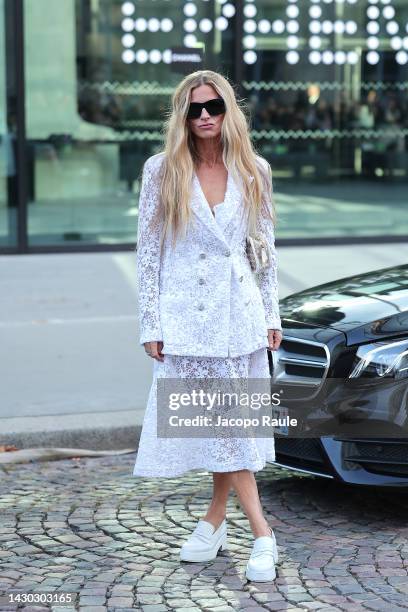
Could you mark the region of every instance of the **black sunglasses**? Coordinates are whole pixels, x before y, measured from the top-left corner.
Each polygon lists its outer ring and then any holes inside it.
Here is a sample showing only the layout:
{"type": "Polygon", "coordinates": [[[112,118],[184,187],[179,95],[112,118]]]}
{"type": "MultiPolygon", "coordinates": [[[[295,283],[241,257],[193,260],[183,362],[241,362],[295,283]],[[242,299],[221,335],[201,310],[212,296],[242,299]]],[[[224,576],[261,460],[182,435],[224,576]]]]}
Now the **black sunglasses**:
{"type": "Polygon", "coordinates": [[[188,119],[196,119],[200,117],[204,107],[210,115],[213,116],[225,113],[225,103],[223,98],[219,97],[219,98],[210,99],[205,102],[201,103],[195,102],[191,102],[189,108],[187,116],[188,119]]]}

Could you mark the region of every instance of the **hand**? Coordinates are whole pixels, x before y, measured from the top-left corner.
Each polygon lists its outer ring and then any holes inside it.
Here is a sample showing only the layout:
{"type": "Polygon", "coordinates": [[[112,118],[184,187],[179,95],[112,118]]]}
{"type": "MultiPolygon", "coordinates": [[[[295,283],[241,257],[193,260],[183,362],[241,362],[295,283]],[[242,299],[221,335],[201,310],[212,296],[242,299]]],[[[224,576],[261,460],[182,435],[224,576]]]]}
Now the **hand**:
{"type": "Polygon", "coordinates": [[[145,352],[151,357],[159,361],[163,362],[164,360],[164,356],[162,352],[163,346],[163,341],[151,341],[153,342],[148,342],[144,343],[145,352]]]}
{"type": "Polygon", "coordinates": [[[278,329],[268,329],[268,338],[269,348],[272,350],[277,350],[279,347],[281,343],[283,336],[282,331],[278,329]]]}

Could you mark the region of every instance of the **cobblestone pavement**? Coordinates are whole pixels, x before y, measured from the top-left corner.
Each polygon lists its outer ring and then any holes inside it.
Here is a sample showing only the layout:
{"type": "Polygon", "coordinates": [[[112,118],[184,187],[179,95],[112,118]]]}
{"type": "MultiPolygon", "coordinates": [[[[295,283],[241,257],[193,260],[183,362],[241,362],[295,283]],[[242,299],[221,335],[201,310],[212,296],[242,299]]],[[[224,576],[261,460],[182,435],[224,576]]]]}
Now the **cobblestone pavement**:
{"type": "Polygon", "coordinates": [[[25,609],[79,610],[97,612],[104,610],[141,610],[145,612],[214,610],[220,612],[231,610],[385,610],[389,611],[408,610],[408,531],[407,520],[408,496],[406,492],[349,488],[327,480],[289,472],[272,465],[258,475],[263,504],[276,535],[280,557],[276,580],[271,584],[247,583],[244,572],[252,541],[247,522],[232,496],[229,506],[229,549],[220,553],[216,561],[203,564],[179,563],[178,556],[180,542],[186,538],[203,512],[211,494],[211,476],[206,473],[175,479],[141,479],[130,476],[135,457],[133,453],[116,457],[86,458],[8,466],[0,475],[0,586],[2,598],[1,610],[25,609]],[[12,592],[48,593],[55,605],[8,604],[12,592]],[[61,593],[74,593],[74,603],[67,607],[58,606],[57,599],[61,593]]]}

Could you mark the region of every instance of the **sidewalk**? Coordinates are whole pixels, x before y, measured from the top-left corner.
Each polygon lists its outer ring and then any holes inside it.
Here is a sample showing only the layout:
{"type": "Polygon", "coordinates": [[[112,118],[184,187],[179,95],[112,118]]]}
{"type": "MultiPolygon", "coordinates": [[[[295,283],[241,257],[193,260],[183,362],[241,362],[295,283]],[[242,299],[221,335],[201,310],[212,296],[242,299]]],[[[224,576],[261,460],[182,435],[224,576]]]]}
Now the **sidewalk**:
{"type": "MultiPolygon", "coordinates": [[[[0,331],[1,339],[0,370],[2,374],[2,400],[0,404],[0,444],[13,444],[19,448],[48,447],[78,448],[100,450],[136,449],[152,374],[152,363],[139,345],[137,307],[135,253],[48,254],[0,257],[0,331]]],[[[353,246],[278,247],[280,298],[298,290],[355,273],[408,262],[408,243],[353,246]]]]}
{"type": "Polygon", "coordinates": [[[252,583],[246,580],[245,569],[253,544],[249,523],[232,494],[227,505],[228,531],[227,549],[219,553],[216,559],[207,563],[180,563],[179,548],[205,513],[212,495],[212,479],[209,473],[190,473],[175,479],[145,479],[131,477],[135,453],[117,457],[75,459],[9,466],[0,481],[2,518],[0,529],[0,610],[17,610],[18,602],[11,604],[9,599],[19,593],[47,597],[53,604],[19,606],[26,612],[52,610],[56,612],[215,612],[316,611],[329,612],[406,611],[408,590],[407,527],[408,496],[406,491],[352,488],[330,481],[290,472],[271,465],[256,474],[265,515],[276,536],[279,558],[274,582],[252,583]],[[57,602],[70,597],[71,604],[64,607],[57,602]]]}

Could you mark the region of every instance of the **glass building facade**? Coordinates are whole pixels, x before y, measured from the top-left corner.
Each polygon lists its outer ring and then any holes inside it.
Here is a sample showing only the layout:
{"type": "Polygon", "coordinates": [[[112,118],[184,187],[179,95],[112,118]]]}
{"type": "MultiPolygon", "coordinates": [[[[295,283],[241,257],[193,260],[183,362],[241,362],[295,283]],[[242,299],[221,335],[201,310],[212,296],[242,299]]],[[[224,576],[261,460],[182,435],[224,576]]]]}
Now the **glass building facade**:
{"type": "Polygon", "coordinates": [[[141,167],[145,159],[160,149],[162,142],[161,124],[175,86],[185,74],[204,67],[222,72],[234,84],[238,97],[248,105],[253,142],[259,153],[268,159],[273,170],[278,220],[276,236],[280,244],[380,241],[396,241],[408,238],[408,8],[407,0],[209,0],[0,0],[0,252],[19,252],[120,249],[133,248],[136,239],[141,167]]]}

